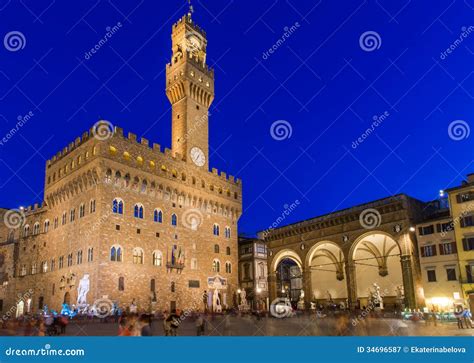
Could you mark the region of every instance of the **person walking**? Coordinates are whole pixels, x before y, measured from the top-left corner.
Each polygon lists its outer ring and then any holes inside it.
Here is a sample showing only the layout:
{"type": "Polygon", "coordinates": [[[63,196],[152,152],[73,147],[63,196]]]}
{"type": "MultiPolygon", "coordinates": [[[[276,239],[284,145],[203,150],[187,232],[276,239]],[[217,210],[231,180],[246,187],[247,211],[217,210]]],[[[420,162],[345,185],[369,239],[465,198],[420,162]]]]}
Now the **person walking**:
{"type": "Polygon", "coordinates": [[[140,333],[141,336],[150,336],[154,335],[152,333],[150,321],[151,321],[149,317],[145,314],[142,314],[140,317],[139,321],[140,333]]]}
{"type": "Polygon", "coordinates": [[[171,331],[171,328],[169,323],[167,320],[170,314],[169,315],[168,311],[164,311],[163,316],[163,328],[165,336],[169,336],[171,331]]]}
{"type": "Polygon", "coordinates": [[[177,336],[177,331],[179,327],[180,322],[180,318],[178,314],[176,313],[176,309],[173,309],[170,315],[166,318],[166,322],[169,324],[170,330],[170,335],[173,336],[177,336]]]}
{"type": "Polygon", "coordinates": [[[466,328],[473,328],[472,321],[471,322],[472,315],[469,309],[465,308],[464,309],[462,313],[462,319],[466,328]]]}
{"type": "Polygon", "coordinates": [[[205,321],[202,316],[203,315],[199,314],[196,320],[196,334],[197,336],[201,336],[205,334],[205,321]]]}
{"type": "Polygon", "coordinates": [[[463,313],[462,308],[460,309],[455,310],[454,314],[457,320],[457,323],[458,329],[463,329],[463,319],[462,315],[463,313]]]}

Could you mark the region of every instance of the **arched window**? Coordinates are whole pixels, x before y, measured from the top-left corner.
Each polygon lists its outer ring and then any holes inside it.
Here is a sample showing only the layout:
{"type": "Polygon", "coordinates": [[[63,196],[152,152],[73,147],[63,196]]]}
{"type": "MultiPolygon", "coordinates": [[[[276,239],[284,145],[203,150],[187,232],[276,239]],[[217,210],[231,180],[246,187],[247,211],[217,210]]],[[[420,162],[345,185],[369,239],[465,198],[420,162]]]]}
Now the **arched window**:
{"type": "Polygon", "coordinates": [[[225,238],[230,238],[231,236],[231,230],[229,226],[226,226],[225,229],[225,238]]]}
{"type": "Polygon", "coordinates": [[[89,248],[88,249],[88,262],[92,262],[93,260],[93,248],[91,247],[89,248]]]}
{"type": "Polygon", "coordinates": [[[25,226],[23,230],[23,235],[24,237],[28,237],[29,233],[30,227],[29,225],[25,225],[25,226]]]}
{"type": "Polygon", "coordinates": [[[39,234],[40,228],[40,226],[38,222],[36,222],[33,227],[33,235],[35,235],[39,234]]]}
{"type": "Polygon", "coordinates": [[[220,272],[220,261],[218,259],[214,259],[213,262],[212,266],[212,270],[215,272],[220,272]]]}
{"type": "Polygon", "coordinates": [[[227,273],[232,273],[232,264],[230,262],[226,262],[225,266],[226,272],[227,273]]]}
{"type": "Polygon", "coordinates": [[[115,173],[115,177],[114,181],[115,185],[118,185],[120,181],[121,177],[121,175],[120,171],[118,171],[115,173]]]}
{"type": "Polygon", "coordinates": [[[177,218],[176,214],[172,214],[171,219],[171,225],[173,226],[177,226],[177,218]]]}
{"type": "Polygon", "coordinates": [[[124,277],[119,277],[118,284],[118,290],[120,291],[124,291],[124,277]]]}
{"type": "Polygon", "coordinates": [[[85,205],[83,204],[81,204],[79,210],[79,216],[80,218],[84,217],[85,213],[85,205]]]}
{"type": "Polygon", "coordinates": [[[144,212],[143,205],[139,204],[135,204],[134,209],[134,217],[137,218],[143,219],[144,212]]]}
{"type": "Polygon", "coordinates": [[[226,253],[227,255],[231,255],[231,248],[230,247],[226,247],[226,253]]]}
{"type": "Polygon", "coordinates": [[[156,266],[162,266],[163,261],[162,252],[157,250],[153,252],[153,265],[156,266]]]}
{"type": "Polygon", "coordinates": [[[261,261],[258,265],[258,273],[259,277],[265,277],[265,264],[262,262],[261,261]]]}
{"type": "Polygon", "coordinates": [[[144,254],[143,249],[139,248],[140,247],[135,247],[133,250],[133,263],[136,264],[143,264],[144,258],[144,254]]]}
{"type": "Polygon", "coordinates": [[[217,244],[215,244],[214,247],[214,251],[215,253],[219,253],[220,251],[219,245],[217,244]]]}
{"type": "Polygon", "coordinates": [[[62,217],[62,225],[65,225],[66,223],[66,219],[67,217],[66,212],[63,212],[62,217]]]}
{"type": "Polygon", "coordinates": [[[90,213],[94,213],[96,209],[96,202],[93,198],[90,202],[90,213]]]}
{"type": "Polygon", "coordinates": [[[159,209],[155,209],[154,212],[154,222],[161,223],[162,223],[163,219],[163,214],[161,210],[159,209]]]}
{"type": "Polygon", "coordinates": [[[106,183],[110,183],[111,181],[111,177],[112,173],[111,169],[108,169],[106,172],[105,181],[106,183]]]}
{"type": "Polygon", "coordinates": [[[123,214],[123,200],[119,199],[120,198],[116,198],[113,200],[112,211],[115,214],[123,214]]]}
{"type": "Polygon", "coordinates": [[[219,236],[219,226],[218,224],[214,224],[213,227],[213,235],[218,236],[219,236]]]}
{"type": "Polygon", "coordinates": [[[147,182],[148,181],[144,180],[142,182],[141,188],[141,192],[144,193],[146,192],[147,188],[147,182]]]}
{"type": "Polygon", "coordinates": [[[122,262],[122,250],[120,246],[112,246],[111,250],[110,251],[110,260],[113,261],[118,262],[122,262]]]}

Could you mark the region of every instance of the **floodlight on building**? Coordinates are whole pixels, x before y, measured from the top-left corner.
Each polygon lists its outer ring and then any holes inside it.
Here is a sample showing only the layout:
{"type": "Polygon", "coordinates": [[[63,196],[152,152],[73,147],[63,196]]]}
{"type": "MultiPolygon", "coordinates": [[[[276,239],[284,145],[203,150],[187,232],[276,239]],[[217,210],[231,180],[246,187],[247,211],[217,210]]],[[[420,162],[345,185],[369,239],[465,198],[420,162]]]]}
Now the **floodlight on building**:
{"type": "Polygon", "coordinates": [[[440,197],[444,197],[444,193],[445,194],[444,190],[439,190],[439,195],[440,197]]]}

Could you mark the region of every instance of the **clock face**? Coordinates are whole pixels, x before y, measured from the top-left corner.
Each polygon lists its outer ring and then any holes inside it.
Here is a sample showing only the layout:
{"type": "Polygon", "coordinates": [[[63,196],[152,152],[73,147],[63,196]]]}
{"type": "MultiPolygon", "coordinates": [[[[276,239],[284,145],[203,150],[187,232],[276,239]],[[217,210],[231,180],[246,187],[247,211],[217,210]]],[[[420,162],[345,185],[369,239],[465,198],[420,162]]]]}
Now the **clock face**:
{"type": "Polygon", "coordinates": [[[200,51],[202,46],[201,41],[196,35],[190,34],[186,39],[186,46],[188,50],[189,51],[194,53],[195,52],[200,51]]]}
{"type": "Polygon", "coordinates": [[[196,147],[192,147],[190,151],[190,155],[192,160],[195,164],[196,165],[200,167],[204,165],[206,160],[206,158],[203,151],[200,148],[196,147]]]}

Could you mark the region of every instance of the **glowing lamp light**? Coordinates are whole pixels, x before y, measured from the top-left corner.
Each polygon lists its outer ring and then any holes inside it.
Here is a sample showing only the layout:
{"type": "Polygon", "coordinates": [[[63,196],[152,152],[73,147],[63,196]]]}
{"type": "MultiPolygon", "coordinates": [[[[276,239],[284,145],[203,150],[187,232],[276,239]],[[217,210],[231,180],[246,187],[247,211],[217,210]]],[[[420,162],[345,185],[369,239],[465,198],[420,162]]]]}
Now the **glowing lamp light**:
{"type": "Polygon", "coordinates": [[[411,226],[409,229],[410,232],[415,232],[415,227],[411,226]]]}
{"type": "Polygon", "coordinates": [[[460,298],[460,294],[459,292],[455,292],[453,293],[453,297],[455,300],[459,300],[460,298]]]}
{"type": "Polygon", "coordinates": [[[238,295],[239,294],[241,293],[241,289],[239,288],[237,291],[238,295]]]}
{"type": "Polygon", "coordinates": [[[439,195],[440,197],[444,197],[444,193],[445,194],[444,190],[439,190],[439,195]]]}
{"type": "Polygon", "coordinates": [[[261,293],[262,289],[261,291],[261,288],[257,288],[256,291],[258,294],[261,293]]]}
{"type": "Polygon", "coordinates": [[[451,299],[450,299],[446,297],[434,297],[431,299],[431,303],[435,305],[447,306],[448,305],[451,303],[451,299]]]}

